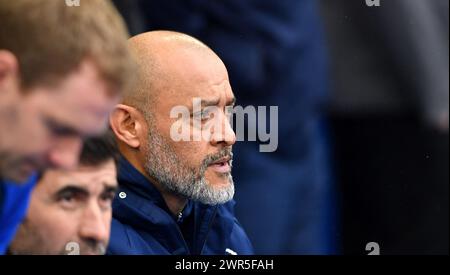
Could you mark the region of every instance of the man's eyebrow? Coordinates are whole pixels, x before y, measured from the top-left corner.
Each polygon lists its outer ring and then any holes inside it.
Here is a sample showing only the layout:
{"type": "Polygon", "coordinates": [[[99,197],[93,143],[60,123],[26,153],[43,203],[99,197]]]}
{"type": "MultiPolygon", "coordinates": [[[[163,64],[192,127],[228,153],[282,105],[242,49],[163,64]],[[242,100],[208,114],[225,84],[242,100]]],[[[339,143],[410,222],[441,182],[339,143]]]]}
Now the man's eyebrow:
{"type": "MultiPolygon", "coordinates": [[[[201,99],[200,103],[202,108],[204,107],[213,106],[218,106],[220,101],[220,98],[215,98],[217,99],[201,99]]],[[[231,99],[226,102],[226,106],[234,106],[236,99],[237,98],[233,97],[231,99]]],[[[195,107],[194,105],[193,107],[195,107]]]]}
{"type": "Polygon", "coordinates": [[[190,101],[194,103],[190,106],[189,105],[189,109],[192,113],[192,111],[196,110],[196,108],[202,108],[210,106],[216,106],[219,104],[220,100],[220,98],[212,99],[207,99],[193,98],[196,100],[190,101]],[[197,100],[201,99],[200,100],[200,101],[197,100]],[[200,103],[200,105],[197,104],[200,103]]]}
{"type": "Polygon", "coordinates": [[[68,185],[64,187],[57,192],[56,191],[55,197],[57,197],[57,198],[67,194],[77,194],[86,196],[89,195],[89,191],[84,188],[74,185],[68,185]]]}
{"type": "Polygon", "coordinates": [[[203,99],[201,100],[201,104],[202,108],[204,106],[217,106],[219,104],[220,100],[220,98],[216,98],[218,99],[206,100],[208,99],[203,99]]]}
{"type": "Polygon", "coordinates": [[[108,183],[103,183],[104,188],[102,193],[116,193],[118,189],[118,187],[119,186],[108,183]]]}

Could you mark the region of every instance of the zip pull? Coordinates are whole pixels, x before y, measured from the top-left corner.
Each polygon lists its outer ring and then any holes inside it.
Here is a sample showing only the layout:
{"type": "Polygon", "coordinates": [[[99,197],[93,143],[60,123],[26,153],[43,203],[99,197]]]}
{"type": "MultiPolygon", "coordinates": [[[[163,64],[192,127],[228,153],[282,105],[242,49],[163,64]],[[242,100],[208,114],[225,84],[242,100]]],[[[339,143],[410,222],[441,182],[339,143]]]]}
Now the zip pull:
{"type": "Polygon", "coordinates": [[[182,212],[179,212],[177,219],[177,222],[180,222],[182,218],[183,215],[182,212]]]}

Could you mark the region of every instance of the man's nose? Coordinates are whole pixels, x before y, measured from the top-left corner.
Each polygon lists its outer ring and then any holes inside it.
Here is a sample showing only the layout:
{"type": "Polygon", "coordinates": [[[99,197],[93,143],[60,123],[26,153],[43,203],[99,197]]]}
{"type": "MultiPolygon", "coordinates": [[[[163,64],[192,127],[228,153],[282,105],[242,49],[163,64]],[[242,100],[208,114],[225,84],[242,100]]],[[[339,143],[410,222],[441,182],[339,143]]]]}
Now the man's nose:
{"type": "Polygon", "coordinates": [[[213,130],[213,132],[211,136],[211,144],[214,145],[222,144],[225,146],[229,146],[233,145],[236,141],[236,137],[235,133],[232,128],[229,120],[226,116],[222,114],[218,125],[216,124],[213,130]]]}
{"type": "Polygon", "coordinates": [[[98,205],[97,206],[95,201],[94,203],[86,208],[80,224],[79,233],[79,237],[86,240],[86,239],[95,241],[101,243],[106,244],[109,238],[109,233],[110,223],[111,219],[106,219],[105,217],[106,213],[103,212],[98,205]]]}
{"type": "Polygon", "coordinates": [[[74,169],[78,165],[79,157],[82,145],[82,139],[79,137],[63,137],[57,139],[50,150],[48,157],[51,166],[56,168],[69,169],[74,169]]]}

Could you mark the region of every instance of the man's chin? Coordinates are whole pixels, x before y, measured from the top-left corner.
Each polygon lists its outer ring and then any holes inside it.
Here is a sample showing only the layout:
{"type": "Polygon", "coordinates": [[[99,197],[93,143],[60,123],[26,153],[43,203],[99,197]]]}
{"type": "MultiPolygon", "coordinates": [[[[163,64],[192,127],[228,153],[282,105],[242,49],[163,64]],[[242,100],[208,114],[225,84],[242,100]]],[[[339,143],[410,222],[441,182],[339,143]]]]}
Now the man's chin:
{"type": "Polygon", "coordinates": [[[215,171],[211,171],[211,173],[210,174],[208,170],[206,174],[205,173],[205,178],[208,183],[209,184],[214,187],[217,188],[225,188],[230,186],[231,182],[231,173],[219,173],[215,171]]]}
{"type": "Polygon", "coordinates": [[[216,189],[222,189],[229,188],[231,184],[231,183],[228,177],[227,178],[223,178],[219,180],[217,180],[211,185],[216,189]]]}

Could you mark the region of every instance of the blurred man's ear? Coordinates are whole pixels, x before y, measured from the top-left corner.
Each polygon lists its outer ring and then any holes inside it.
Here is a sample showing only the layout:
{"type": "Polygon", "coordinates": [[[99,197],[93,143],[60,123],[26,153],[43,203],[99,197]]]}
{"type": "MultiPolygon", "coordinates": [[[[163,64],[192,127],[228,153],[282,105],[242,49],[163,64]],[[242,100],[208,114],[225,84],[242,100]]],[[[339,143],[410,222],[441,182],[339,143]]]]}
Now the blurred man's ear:
{"type": "Polygon", "coordinates": [[[111,128],[115,135],[118,140],[132,148],[137,149],[141,144],[140,138],[144,135],[145,137],[145,120],[143,116],[136,108],[126,105],[122,104],[118,104],[113,111],[110,116],[110,122],[111,128]]]}
{"type": "Polygon", "coordinates": [[[0,50],[0,87],[2,86],[5,80],[9,77],[15,77],[17,76],[18,68],[18,62],[16,58],[11,52],[4,50],[0,50]]]}

